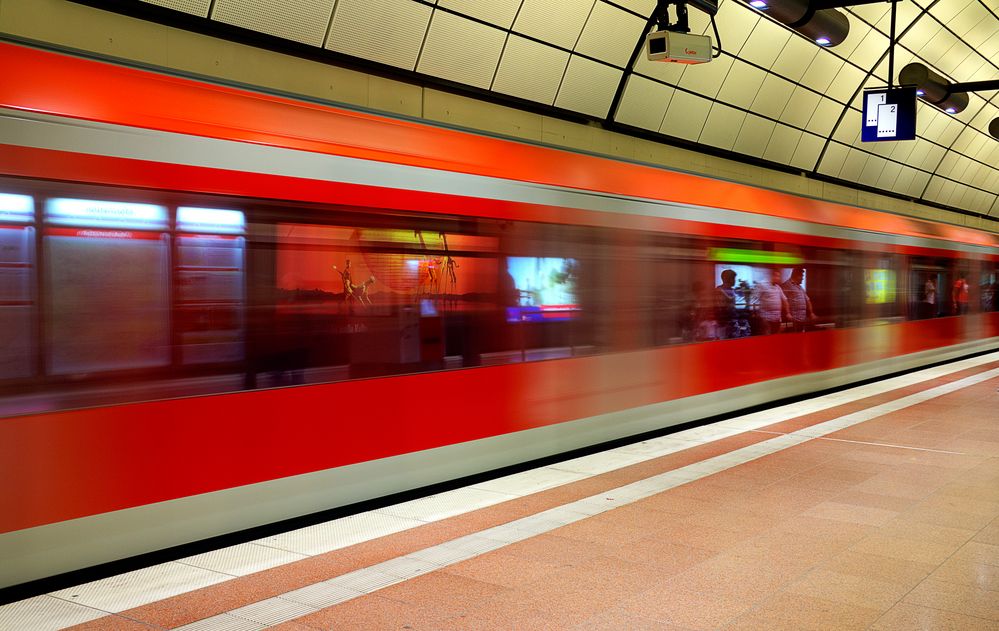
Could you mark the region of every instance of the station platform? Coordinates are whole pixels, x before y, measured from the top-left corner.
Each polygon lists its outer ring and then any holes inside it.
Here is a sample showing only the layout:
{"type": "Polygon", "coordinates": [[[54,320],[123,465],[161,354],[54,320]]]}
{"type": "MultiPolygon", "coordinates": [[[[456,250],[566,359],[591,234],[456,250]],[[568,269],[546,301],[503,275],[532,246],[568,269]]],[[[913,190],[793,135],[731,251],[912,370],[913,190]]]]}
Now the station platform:
{"type": "Polygon", "coordinates": [[[977,629],[999,629],[999,353],[992,353],[659,437],[454,490],[54,592],[0,607],[0,629],[175,629],[206,631],[353,629],[977,629]]]}

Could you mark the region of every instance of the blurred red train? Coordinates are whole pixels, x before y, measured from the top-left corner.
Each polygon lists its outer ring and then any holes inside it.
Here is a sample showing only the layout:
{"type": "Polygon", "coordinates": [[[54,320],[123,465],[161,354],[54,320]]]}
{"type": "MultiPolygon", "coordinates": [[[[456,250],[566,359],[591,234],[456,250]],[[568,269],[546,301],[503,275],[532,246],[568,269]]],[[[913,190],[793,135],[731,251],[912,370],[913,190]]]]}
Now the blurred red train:
{"type": "Polygon", "coordinates": [[[262,94],[0,43],[0,391],[0,557],[0,587],[429,484],[765,402],[999,346],[998,236],[617,161],[262,94]],[[783,324],[768,324],[777,272],[791,300],[783,324]],[[804,269],[802,285],[786,285],[794,267],[804,269]],[[812,310],[802,319],[802,290],[812,310]]]}

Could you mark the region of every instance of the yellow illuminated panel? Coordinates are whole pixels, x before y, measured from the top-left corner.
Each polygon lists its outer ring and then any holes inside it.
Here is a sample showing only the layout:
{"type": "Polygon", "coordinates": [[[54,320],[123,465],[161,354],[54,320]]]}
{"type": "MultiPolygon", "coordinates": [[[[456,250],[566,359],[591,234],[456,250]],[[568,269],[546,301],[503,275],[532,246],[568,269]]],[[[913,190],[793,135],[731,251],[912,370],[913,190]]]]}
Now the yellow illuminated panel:
{"type": "Polygon", "coordinates": [[[866,302],[869,304],[885,304],[894,302],[895,298],[896,276],[894,270],[882,269],[869,269],[865,271],[865,288],[866,302]]]}

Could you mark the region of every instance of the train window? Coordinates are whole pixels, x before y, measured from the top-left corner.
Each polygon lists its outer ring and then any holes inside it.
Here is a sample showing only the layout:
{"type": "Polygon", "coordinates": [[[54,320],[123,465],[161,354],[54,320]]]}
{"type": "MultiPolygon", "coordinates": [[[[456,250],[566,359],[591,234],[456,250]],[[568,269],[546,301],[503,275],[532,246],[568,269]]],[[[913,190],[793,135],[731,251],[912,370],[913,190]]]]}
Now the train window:
{"type": "Polygon", "coordinates": [[[992,262],[983,261],[981,267],[979,287],[980,304],[982,312],[999,311],[999,266],[992,262]]]}
{"type": "Polygon", "coordinates": [[[478,365],[484,352],[494,351],[500,332],[482,330],[502,327],[505,313],[496,302],[500,280],[497,237],[409,227],[315,225],[303,223],[278,223],[275,227],[272,288],[263,303],[254,308],[255,328],[260,333],[253,371],[271,374],[270,381],[300,383],[478,365]]]}
{"type": "Polygon", "coordinates": [[[50,199],[46,205],[43,237],[46,265],[45,325],[48,374],[63,375],[168,365],[170,358],[169,235],[167,209],[157,205],[74,199],[50,199]]]}
{"type": "Polygon", "coordinates": [[[176,303],[181,359],[185,364],[231,362],[242,360],[244,356],[245,325],[244,318],[245,296],[245,220],[243,212],[234,210],[181,207],[177,211],[176,303]]]}
{"type": "Polygon", "coordinates": [[[26,378],[33,374],[36,353],[34,315],[35,311],[35,255],[34,200],[28,195],[0,194],[0,379],[26,378]]]}

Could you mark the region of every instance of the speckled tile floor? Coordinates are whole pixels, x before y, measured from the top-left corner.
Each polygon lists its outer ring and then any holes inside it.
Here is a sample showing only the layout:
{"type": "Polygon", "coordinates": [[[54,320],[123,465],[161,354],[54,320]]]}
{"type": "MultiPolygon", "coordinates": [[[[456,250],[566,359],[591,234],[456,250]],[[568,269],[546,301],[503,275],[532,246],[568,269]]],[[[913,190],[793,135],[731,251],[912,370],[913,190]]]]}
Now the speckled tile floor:
{"type": "MultiPolygon", "coordinates": [[[[517,478],[472,493],[481,503],[468,512],[440,509],[449,516],[327,551],[283,549],[273,556],[254,549],[254,565],[244,573],[214,584],[208,580],[188,590],[134,606],[106,601],[95,595],[98,586],[84,586],[0,608],[0,628],[145,629],[369,629],[980,629],[999,629],[999,361],[993,360],[863,395],[818,409],[802,404],[774,422],[732,419],[741,433],[705,442],[677,434],[607,455],[607,466],[595,458],[521,478],[527,491],[518,492],[517,478]],[[12,621],[40,621],[40,625],[10,626],[12,621]]],[[[395,520],[408,518],[405,513],[386,511],[395,520]]]]}

